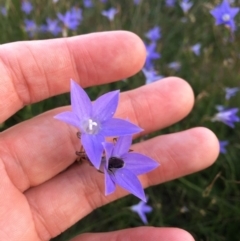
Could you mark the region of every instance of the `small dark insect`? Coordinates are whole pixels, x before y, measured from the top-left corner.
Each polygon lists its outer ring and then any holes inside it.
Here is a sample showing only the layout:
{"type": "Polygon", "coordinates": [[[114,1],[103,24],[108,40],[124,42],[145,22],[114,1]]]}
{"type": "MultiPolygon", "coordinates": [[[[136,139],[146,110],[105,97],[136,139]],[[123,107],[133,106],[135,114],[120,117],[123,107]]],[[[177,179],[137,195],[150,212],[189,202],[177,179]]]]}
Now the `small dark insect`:
{"type": "Polygon", "coordinates": [[[116,157],[112,157],[109,159],[109,163],[108,167],[109,169],[114,168],[122,168],[124,165],[124,161],[120,158],[116,157]]]}

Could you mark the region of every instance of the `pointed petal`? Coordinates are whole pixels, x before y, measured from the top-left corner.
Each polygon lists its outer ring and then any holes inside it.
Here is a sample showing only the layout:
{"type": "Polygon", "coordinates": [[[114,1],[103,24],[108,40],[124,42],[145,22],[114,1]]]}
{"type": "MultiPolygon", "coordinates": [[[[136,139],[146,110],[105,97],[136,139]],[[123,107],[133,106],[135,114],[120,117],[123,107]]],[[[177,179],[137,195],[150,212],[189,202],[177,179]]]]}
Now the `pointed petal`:
{"type": "Polygon", "coordinates": [[[91,113],[92,109],[92,104],[87,94],[86,93],[75,81],[71,80],[71,104],[73,112],[77,115],[80,120],[81,117],[81,119],[85,117],[89,117],[91,113]]]}
{"type": "Polygon", "coordinates": [[[234,18],[237,14],[239,12],[239,8],[231,8],[230,11],[231,17],[234,18]]]}
{"type": "Polygon", "coordinates": [[[146,224],[148,223],[147,218],[144,212],[140,211],[139,210],[138,214],[143,223],[146,224]]]}
{"type": "Polygon", "coordinates": [[[100,135],[91,135],[82,133],[81,137],[81,141],[85,151],[92,164],[98,169],[100,168],[101,161],[103,150],[102,142],[104,141],[104,137],[100,135]]]}
{"type": "Polygon", "coordinates": [[[113,181],[123,188],[125,189],[139,198],[145,202],[146,202],[146,198],[141,184],[137,177],[132,172],[125,168],[120,168],[115,171],[113,176],[114,178],[114,180],[113,181]]]}
{"type": "Polygon", "coordinates": [[[119,90],[115,91],[113,91],[105,94],[99,97],[93,104],[93,118],[95,118],[102,122],[104,122],[111,118],[113,118],[112,117],[116,111],[119,99],[119,90]]]}
{"type": "Polygon", "coordinates": [[[54,116],[54,118],[62,121],[66,123],[74,126],[78,128],[79,130],[80,128],[80,122],[78,118],[75,113],[68,111],[64,112],[63,112],[54,116]]]}
{"type": "Polygon", "coordinates": [[[102,129],[101,133],[103,136],[107,136],[109,137],[114,136],[118,136],[131,135],[143,131],[143,129],[142,129],[136,125],[131,123],[131,122],[121,119],[115,118],[113,118],[108,121],[103,123],[102,124],[102,129]]]}
{"type": "Polygon", "coordinates": [[[104,148],[106,156],[106,168],[108,168],[108,166],[109,160],[112,155],[112,153],[114,146],[112,143],[104,142],[102,144],[104,148]]]}
{"type": "Polygon", "coordinates": [[[148,172],[151,171],[159,166],[160,164],[152,159],[144,155],[137,153],[131,152],[122,156],[122,158],[124,161],[124,168],[128,169],[129,170],[136,175],[140,175],[148,172]]]}
{"type": "Polygon", "coordinates": [[[132,135],[126,135],[128,136],[123,136],[118,138],[113,151],[112,156],[116,157],[120,157],[125,154],[129,152],[129,149],[131,145],[132,141],[132,135]]]}
{"type": "Polygon", "coordinates": [[[116,188],[116,186],[111,177],[111,176],[106,169],[105,167],[104,171],[105,175],[105,195],[108,195],[114,192],[116,188]]]}

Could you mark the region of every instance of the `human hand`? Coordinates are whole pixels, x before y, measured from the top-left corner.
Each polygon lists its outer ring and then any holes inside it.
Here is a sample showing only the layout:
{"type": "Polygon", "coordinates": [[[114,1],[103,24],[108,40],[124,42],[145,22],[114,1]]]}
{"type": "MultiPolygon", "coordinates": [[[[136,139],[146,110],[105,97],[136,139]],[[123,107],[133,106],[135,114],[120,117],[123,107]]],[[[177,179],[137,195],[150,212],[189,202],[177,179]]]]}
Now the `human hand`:
{"type": "MultiPolygon", "coordinates": [[[[62,107],[47,112],[29,120],[23,122],[5,131],[0,134],[0,240],[19,241],[38,241],[49,240],[62,232],[95,209],[127,194],[127,192],[120,188],[112,195],[104,196],[104,187],[103,176],[86,163],[79,165],[74,163],[76,159],[75,151],[79,149],[79,142],[74,128],[53,118],[57,114],[70,108],[62,107]]],[[[24,106],[64,92],[69,91],[69,83],[70,77],[79,82],[82,87],[97,85],[125,78],[134,74],[141,69],[145,59],[145,48],[140,39],[131,33],[120,31],[85,35],[76,37],[51,40],[22,42],[0,45],[0,100],[0,123],[4,122],[9,117],[24,106]]],[[[159,168],[145,175],[139,177],[144,187],[157,184],[195,172],[211,165],[219,153],[219,142],[213,133],[205,128],[200,127],[177,133],[160,136],[134,145],[133,149],[148,156],[161,163],[159,168]]],[[[120,101],[116,115],[121,118],[127,117],[146,131],[142,134],[146,134],[173,124],[187,115],[190,111],[194,103],[193,93],[189,85],[184,81],[178,78],[171,77],[121,94],[120,101]]],[[[94,234],[83,234],[73,239],[74,241],[105,240],[120,240],[127,236],[131,240],[156,240],[192,240],[191,236],[183,230],[172,228],[161,228],[141,227],[135,229],[131,229],[108,233],[94,234]]]]}

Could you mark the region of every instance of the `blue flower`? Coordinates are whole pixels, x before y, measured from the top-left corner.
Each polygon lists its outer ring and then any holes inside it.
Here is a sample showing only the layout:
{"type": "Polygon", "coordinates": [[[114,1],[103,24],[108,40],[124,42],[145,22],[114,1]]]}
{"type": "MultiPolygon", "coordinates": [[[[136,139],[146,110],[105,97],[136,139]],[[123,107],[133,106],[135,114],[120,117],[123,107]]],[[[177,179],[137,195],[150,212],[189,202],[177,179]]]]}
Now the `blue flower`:
{"type": "Polygon", "coordinates": [[[222,106],[218,106],[216,107],[219,112],[213,116],[212,121],[218,121],[222,122],[232,128],[236,127],[234,125],[235,122],[240,122],[240,118],[235,114],[240,110],[237,108],[231,108],[227,109],[222,106]]]}
{"type": "Polygon", "coordinates": [[[161,32],[160,27],[156,26],[154,27],[148,31],[145,35],[148,39],[154,42],[155,41],[159,40],[161,37],[161,32]]]}
{"type": "Polygon", "coordinates": [[[94,6],[92,0],[83,0],[83,4],[85,8],[92,8],[94,6]]]}
{"type": "Polygon", "coordinates": [[[179,71],[181,68],[181,63],[176,61],[169,63],[168,66],[169,68],[175,70],[175,71],[179,71]]]}
{"type": "Polygon", "coordinates": [[[29,14],[30,14],[33,9],[33,8],[32,4],[28,1],[23,1],[21,7],[21,9],[24,13],[29,14]]]}
{"type": "Polygon", "coordinates": [[[176,2],[176,0],[165,0],[165,3],[167,7],[174,7],[174,6],[176,2]]]}
{"type": "Polygon", "coordinates": [[[186,13],[187,13],[192,6],[193,4],[191,1],[187,0],[183,0],[180,2],[180,6],[185,14],[186,13]]]}
{"type": "Polygon", "coordinates": [[[144,68],[143,67],[142,71],[145,77],[145,84],[149,84],[161,79],[165,77],[161,75],[158,75],[156,71],[153,69],[148,70],[144,68]]]}
{"type": "Polygon", "coordinates": [[[216,21],[216,25],[224,24],[224,25],[228,27],[233,31],[237,30],[236,29],[236,26],[234,21],[234,17],[236,16],[239,11],[239,8],[231,8],[229,4],[228,0],[223,0],[223,2],[215,8],[209,12],[212,14],[216,21]]]}
{"type": "Polygon", "coordinates": [[[229,87],[225,88],[225,95],[226,93],[225,97],[227,101],[228,100],[232,97],[236,95],[236,94],[240,89],[239,87],[229,88],[227,88],[229,87]]]}
{"type": "Polygon", "coordinates": [[[25,19],[24,22],[25,26],[25,30],[28,34],[30,38],[31,37],[32,38],[35,34],[36,33],[40,30],[39,29],[36,23],[34,22],[36,21],[25,19]]]}
{"type": "Polygon", "coordinates": [[[230,142],[226,140],[224,141],[219,141],[220,149],[220,153],[225,154],[226,154],[227,150],[226,151],[226,147],[229,143],[230,142]]]}
{"type": "Polygon", "coordinates": [[[59,19],[63,23],[65,27],[71,30],[76,30],[80,23],[82,19],[82,10],[78,8],[73,7],[72,9],[68,11],[64,14],[58,13],[57,15],[59,19]]]}
{"type": "Polygon", "coordinates": [[[4,16],[6,17],[7,15],[7,11],[6,7],[2,6],[0,6],[0,13],[4,16]]]}
{"type": "Polygon", "coordinates": [[[111,8],[107,10],[102,11],[101,14],[106,17],[111,21],[113,21],[115,16],[118,12],[118,10],[117,9],[112,7],[113,8],[111,8]]]}
{"type": "Polygon", "coordinates": [[[119,91],[113,91],[108,93],[101,96],[92,104],[91,101],[86,93],[77,83],[72,80],[71,83],[71,103],[72,111],[67,111],[59,114],[54,117],[76,127],[80,130],[81,134],[81,142],[88,157],[94,166],[99,169],[101,161],[103,150],[102,144],[105,137],[114,137],[133,134],[140,132],[142,129],[128,121],[116,118],[112,118],[115,112],[118,104],[119,98],[119,91]]]}
{"type": "Polygon", "coordinates": [[[161,56],[160,54],[156,52],[156,42],[153,42],[148,45],[146,44],[145,43],[147,55],[146,57],[145,68],[148,69],[152,69],[154,64],[153,65],[153,60],[159,59],[161,56]]]}
{"type": "Polygon", "coordinates": [[[61,31],[62,33],[62,29],[59,25],[59,21],[57,20],[53,20],[49,18],[46,19],[47,24],[46,25],[42,25],[41,29],[43,30],[41,31],[48,32],[49,32],[55,36],[57,36],[61,31]]]}
{"type": "Polygon", "coordinates": [[[201,45],[202,44],[198,43],[194,45],[191,47],[192,52],[197,56],[199,56],[200,55],[201,45]]]}
{"type": "Polygon", "coordinates": [[[117,184],[139,198],[146,203],[146,198],[142,187],[140,182],[137,177],[137,176],[148,172],[154,169],[160,165],[157,162],[146,156],[138,153],[133,152],[129,152],[132,140],[132,137],[130,135],[126,136],[119,137],[116,144],[104,142],[103,144],[105,151],[106,156],[103,158],[101,166],[105,174],[105,195],[108,195],[114,192],[117,184]]]}
{"type": "MultiPolygon", "coordinates": [[[[153,208],[145,203],[146,202],[140,201],[139,203],[130,207],[130,210],[138,214],[143,223],[146,224],[148,223],[146,215],[146,213],[148,213],[152,212],[153,208]]],[[[147,196],[147,200],[148,202],[148,198],[147,196]]]]}

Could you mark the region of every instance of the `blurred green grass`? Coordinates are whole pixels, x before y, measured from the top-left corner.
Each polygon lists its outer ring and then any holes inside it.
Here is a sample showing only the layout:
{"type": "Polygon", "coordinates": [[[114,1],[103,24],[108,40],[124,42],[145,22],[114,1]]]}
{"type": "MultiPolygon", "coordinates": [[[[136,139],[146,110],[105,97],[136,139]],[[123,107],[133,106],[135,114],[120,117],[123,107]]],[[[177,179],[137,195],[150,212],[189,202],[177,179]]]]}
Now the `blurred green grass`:
{"type": "MultiPolygon", "coordinates": [[[[136,33],[146,42],[144,35],[153,26],[161,26],[162,36],[157,48],[163,57],[155,64],[157,70],[164,76],[176,75],[187,80],[193,88],[196,98],[196,102],[192,113],[182,121],[170,127],[155,133],[153,135],[176,132],[197,126],[204,126],[210,128],[221,140],[226,139],[230,141],[226,155],[221,154],[215,164],[206,170],[183,178],[146,189],[150,199],[149,203],[154,207],[154,212],[149,215],[149,224],[157,227],[172,226],[183,228],[190,232],[198,241],[239,241],[240,203],[240,167],[239,163],[240,151],[239,136],[240,138],[239,123],[235,129],[231,129],[223,124],[209,121],[209,117],[216,113],[215,105],[220,104],[230,107],[239,107],[240,99],[240,93],[227,102],[224,97],[224,88],[239,86],[240,50],[240,39],[239,30],[235,34],[234,41],[229,41],[230,37],[229,31],[223,26],[214,26],[214,20],[208,12],[220,1],[195,1],[189,13],[185,15],[177,4],[174,8],[166,8],[163,1],[155,0],[147,1],[143,0],[139,6],[134,6],[132,1],[110,1],[105,5],[96,0],[94,8],[88,9],[83,9],[83,21],[76,31],[69,31],[69,36],[91,32],[121,29],[128,30],[136,33]],[[102,10],[112,6],[120,9],[114,21],[110,22],[100,14],[102,10]],[[202,43],[201,56],[196,56],[190,51],[190,47],[198,42],[202,43]],[[169,69],[167,64],[174,61],[180,62],[182,67],[178,72],[169,69]]],[[[139,201],[131,195],[96,210],[62,234],[52,240],[57,241],[66,241],[77,234],[85,232],[102,232],[138,226],[142,225],[140,219],[126,208],[139,201]]],[[[0,40],[1,44],[15,41],[28,40],[28,35],[24,32],[23,21],[25,16],[20,9],[21,5],[19,0],[7,0],[0,3],[8,8],[8,17],[0,16],[0,25],[1,31],[0,40]]],[[[55,107],[69,104],[69,94],[63,94],[35,104],[25,107],[0,126],[2,131],[18,123],[55,107]]],[[[47,17],[55,18],[57,12],[64,12],[77,2],[71,1],[60,1],[56,4],[45,0],[37,0],[33,2],[34,10],[28,18],[33,19],[39,24],[43,23],[47,17]]],[[[144,84],[144,77],[141,72],[123,82],[123,81],[93,88],[87,90],[92,99],[111,89],[119,89],[123,91],[136,88],[144,84]]],[[[54,38],[50,34],[35,34],[34,39],[54,38]]],[[[83,7],[82,2],[78,2],[76,6],[83,7]]],[[[234,5],[239,6],[240,2],[236,0],[234,5]]],[[[236,21],[240,23],[240,17],[236,16],[236,21]]]]}

